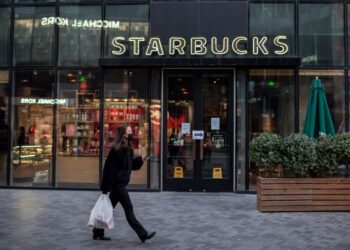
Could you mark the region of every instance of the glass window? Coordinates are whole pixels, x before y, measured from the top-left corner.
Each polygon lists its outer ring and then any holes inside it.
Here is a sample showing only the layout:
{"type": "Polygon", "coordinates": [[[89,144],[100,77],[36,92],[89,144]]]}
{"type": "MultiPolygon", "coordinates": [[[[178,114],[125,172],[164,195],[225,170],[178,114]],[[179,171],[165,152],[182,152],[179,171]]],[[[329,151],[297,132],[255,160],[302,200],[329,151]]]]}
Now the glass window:
{"type": "Polygon", "coordinates": [[[10,30],[10,23],[11,17],[10,12],[10,8],[5,7],[1,7],[0,10],[0,66],[7,66],[9,63],[8,59],[9,53],[9,48],[10,42],[9,44],[10,30]]]}
{"type": "Polygon", "coordinates": [[[43,3],[52,2],[56,2],[56,0],[15,0],[15,3],[43,3]]]}
{"type": "Polygon", "coordinates": [[[66,70],[59,72],[58,93],[58,99],[64,103],[57,105],[58,110],[57,115],[57,160],[56,164],[57,172],[57,186],[73,186],[96,187],[99,183],[99,160],[100,146],[99,142],[100,134],[100,98],[101,94],[100,90],[101,86],[99,73],[95,71],[83,71],[66,70]]]}
{"type": "MultiPolygon", "coordinates": [[[[106,157],[111,147],[114,143],[117,135],[116,131],[117,127],[128,123],[131,127],[134,135],[133,144],[135,151],[135,155],[150,155],[149,142],[149,74],[147,70],[125,69],[123,70],[106,70],[104,76],[105,80],[104,84],[105,96],[104,125],[104,158],[106,157]]],[[[141,169],[132,173],[130,183],[134,187],[147,188],[147,181],[149,162],[145,162],[141,169]]]]}
{"type": "MultiPolygon", "coordinates": [[[[105,43],[105,56],[112,56],[112,41],[114,37],[119,36],[127,37],[134,36],[147,37],[149,33],[149,9],[148,5],[137,5],[115,5],[107,6],[106,11],[106,20],[111,21],[119,22],[119,28],[116,29],[106,28],[105,43]]],[[[146,46],[145,43],[141,43],[140,53],[145,50],[146,46]]],[[[130,48],[126,50],[130,52],[130,48]]]]}
{"type": "Polygon", "coordinates": [[[246,116],[247,112],[246,105],[246,70],[237,70],[236,87],[236,170],[237,180],[236,178],[237,186],[237,190],[242,191],[246,191],[246,151],[247,147],[246,142],[246,116]]]}
{"type": "MultiPolygon", "coordinates": [[[[256,70],[249,70],[248,89],[248,114],[249,142],[254,137],[264,132],[273,132],[285,136],[295,131],[295,81],[294,70],[286,69],[258,69],[256,70]]],[[[249,190],[255,190],[256,176],[257,174],[255,166],[253,163],[249,163],[249,190]]]]}
{"type": "Polygon", "coordinates": [[[61,2],[75,3],[76,2],[86,2],[84,3],[89,2],[98,2],[103,0],[58,0],[61,2]]]}
{"type": "Polygon", "coordinates": [[[344,72],[343,70],[301,70],[299,74],[299,104],[300,108],[299,117],[299,127],[300,131],[303,131],[308,99],[309,89],[313,79],[314,79],[317,75],[323,84],[328,104],[334,124],[334,128],[336,132],[345,132],[345,107],[344,72]]]}
{"type": "Polygon", "coordinates": [[[97,66],[101,53],[101,28],[95,27],[94,22],[101,19],[101,6],[60,6],[60,17],[68,19],[69,26],[59,25],[59,65],[70,66],[72,65],[77,66],[97,66]]]}
{"type": "Polygon", "coordinates": [[[49,65],[53,64],[54,54],[54,48],[55,34],[53,25],[42,25],[42,18],[55,15],[55,7],[19,7],[15,9],[15,19],[14,42],[14,64],[18,66],[31,65],[49,65]]]}
{"type": "Polygon", "coordinates": [[[8,140],[9,127],[8,114],[9,89],[9,78],[8,71],[0,71],[0,185],[6,185],[7,179],[7,162],[9,149],[8,140]]]}
{"type": "Polygon", "coordinates": [[[295,4],[268,3],[255,3],[250,5],[250,19],[249,23],[250,27],[250,36],[267,36],[269,41],[271,42],[269,45],[271,51],[277,48],[273,46],[272,42],[274,38],[279,35],[283,35],[287,36],[287,43],[289,47],[289,51],[286,55],[295,55],[295,31],[294,27],[295,23],[295,19],[294,15],[295,9],[295,4]]]}
{"type": "Polygon", "coordinates": [[[12,165],[13,169],[13,184],[21,186],[46,186],[51,184],[52,170],[52,155],[53,133],[53,117],[54,97],[53,93],[54,87],[55,77],[52,71],[40,70],[19,70],[14,73],[15,91],[15,95],[13,113],[14,120],[13,133],[12,165]]]}
{"type": "Polygon", "coordinates": [[[321,4],[300,4],[299,13],[299,31],[300,35],[299,42],[299,50],[303,65],[339,66],[344,65],[344,13],[343,4],[339,3],[323,3],[321,4]]]}
{"type": "Polygon", "coordinates": [[[348,21],[347,19],[348,25],[348,59],[350,62],[350,42],[349,44],[350,38],[350,4],[347,5],[348,9],[347,7],[348,11],[348,21]]]}

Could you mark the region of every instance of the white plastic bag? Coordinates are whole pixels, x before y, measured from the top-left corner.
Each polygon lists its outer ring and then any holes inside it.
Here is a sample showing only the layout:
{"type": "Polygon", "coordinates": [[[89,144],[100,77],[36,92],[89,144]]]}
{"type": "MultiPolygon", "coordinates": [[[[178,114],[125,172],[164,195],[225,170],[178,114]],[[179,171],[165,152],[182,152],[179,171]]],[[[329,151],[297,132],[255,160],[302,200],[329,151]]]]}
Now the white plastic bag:
{"type": "Polygon", "coordinates": [[[111,202],[109,198],[106,194],[101,194],[101,195],[94,206],[91,212],[88,224],[88,226],[104,229],[110,229],[114,227],[113,212],[113,208],[111,202]]]}

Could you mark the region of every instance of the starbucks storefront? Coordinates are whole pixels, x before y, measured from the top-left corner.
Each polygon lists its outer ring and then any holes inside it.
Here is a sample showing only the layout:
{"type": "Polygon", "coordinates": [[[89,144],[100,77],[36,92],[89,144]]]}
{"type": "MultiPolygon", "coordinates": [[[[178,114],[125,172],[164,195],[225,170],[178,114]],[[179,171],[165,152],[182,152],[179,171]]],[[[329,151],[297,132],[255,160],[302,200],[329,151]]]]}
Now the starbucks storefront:
{"type": "Polygon", "coordinates": [[[133,143],[136,154],[149,155],[149,159],[140,170],[133,173],[129,188],[137,190],[160,190],[206,192],[254,192],[257,173],[248,156],[249,142],[254,136],[267,131],[285,135],[302,129],[307,99],[306,93],[311,79],[317,76],[323,80],[336,131],[348,131],[348,79],[345,37],[347,33],[343,12],[348,8],[346,3],[268,3],[249,1],[127,1],[111,3],[107,0],[78,4],[61,2],[40,4],[5,1],[0,3],[0,25],[1,29],[0,48],[0,88],[1,128],[0,187],[83,189],[94,189],[98,188],[106,155],[114,142],[117,126],[127,123],[132,127],[134,138],[133,143]],[[317,14],[306,14],[309,9],[318,10],[317,14]]]}

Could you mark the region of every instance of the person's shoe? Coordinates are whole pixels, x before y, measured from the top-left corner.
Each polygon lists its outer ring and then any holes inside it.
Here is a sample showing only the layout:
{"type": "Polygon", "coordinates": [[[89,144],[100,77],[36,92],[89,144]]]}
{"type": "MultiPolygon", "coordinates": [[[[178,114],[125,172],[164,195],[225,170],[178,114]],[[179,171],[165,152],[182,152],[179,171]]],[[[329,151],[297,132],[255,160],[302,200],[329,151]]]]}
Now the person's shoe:
{"type": "Polygon", "coordinates": [[[156,232],[151,232],[153,233],[147,234],[148,235],[142,238],[141,239],[141,240],[144,244],[145,241],[150,239],[155,236],[156,232]]]}
{"type": "Polygon", "coordinates": [[[109,237],[105,237],[104,235],[104,231],[103,229],[93,228],[93,240],[102,240],[107,241],[112,239],[109,237]]]}
{"type": "Polygon", "coordinates": [[[93,240],[99,240],[108,241],[112,239],[109,237],[101,236],[93,235],[93,240]]]}

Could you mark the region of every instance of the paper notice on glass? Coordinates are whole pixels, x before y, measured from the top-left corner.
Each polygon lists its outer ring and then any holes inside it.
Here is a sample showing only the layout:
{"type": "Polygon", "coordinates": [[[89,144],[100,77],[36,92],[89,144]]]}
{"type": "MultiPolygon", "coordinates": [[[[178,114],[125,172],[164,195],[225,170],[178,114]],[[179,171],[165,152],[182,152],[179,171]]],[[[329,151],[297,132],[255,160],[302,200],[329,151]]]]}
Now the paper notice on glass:
{"type": "Polygon", "coordinates": [[[190,134],[190,123],[182,123],[181,126],[181,132],[183,135],[186,134],[190,134]]]}
{"type": "Polygon", "coordinates": [[[212,117],[211,120],[211,130],[220,130],[220,118],[218,117],[212,117]]]}

